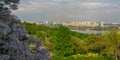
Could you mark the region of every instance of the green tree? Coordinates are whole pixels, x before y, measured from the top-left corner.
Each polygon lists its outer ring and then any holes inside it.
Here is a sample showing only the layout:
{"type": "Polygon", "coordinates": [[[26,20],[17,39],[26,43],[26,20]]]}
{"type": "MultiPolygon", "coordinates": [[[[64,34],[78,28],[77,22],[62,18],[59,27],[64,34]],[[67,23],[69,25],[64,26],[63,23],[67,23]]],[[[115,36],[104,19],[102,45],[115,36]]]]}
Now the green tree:
{"type": "Polygon", "coordinates": [[[106,51],[111,55],[113,55],[115,50],[117,50],[119,48],[120,44],[120,34],[118,30],[112,30],[110,31],[104,35],[104,37],[107,41],[108,45],[106,51]]]}
{"type": "Polygon", "coordinates": [[[57,56],[69,56],[73,54],[73,44],[70,39],[71,39],[71,30],[70,32],[69,28],[62,26],[58,28],[56,36],[55,48],[55,52],[57,56]]]}
{"type": "Polygon", "coordinates": [[[89,38],[88,45],[89,52],[98,53],[99,53],[105,50],[107,46],[107,42],[106,41],[102,35],[93,35],[89,38]]]}
{"type": "Polygon", "coordinates": [[[44,39],[48,38],[48,34],[50,34],[44,31],[37,31],[35,35],[38,37],[36,38],[39,38],[41,40],[46,40],[44,39]]]}
{"type": "Polygon", "coordinates": [[[83,54],[87,53],[87,43],[83,40],[81,40],[81,39],[74,36],[72,36],[71,39],[74,45],[74,53],[76,54],[81,53],[79,54],[83,54]]]}

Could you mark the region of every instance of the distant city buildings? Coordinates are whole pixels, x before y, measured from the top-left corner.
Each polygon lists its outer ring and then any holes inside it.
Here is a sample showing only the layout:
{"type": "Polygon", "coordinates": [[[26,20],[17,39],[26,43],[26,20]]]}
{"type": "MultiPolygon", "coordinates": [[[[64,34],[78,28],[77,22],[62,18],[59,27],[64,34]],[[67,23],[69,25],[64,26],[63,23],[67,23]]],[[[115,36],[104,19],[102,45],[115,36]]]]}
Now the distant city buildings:
{"type": "MultiPolygon", "coordinates": [[[[120,30],[120,23],[112,23],[98,22],[88,22],[90,21],[85,22],[75,21],[70,22],[58,21],[48,22],[50,21],[44,21],[38,22],[32,21],[27,23],[33,23],[37,25],[39,25],[44,24],[49,26],[58,27],[62,25],[64,26],[68,26],[81,27],[81,26],[84,27],[118,27],[120,30]]],[[[22,20],[22,22],[23,22],[23,21],[22,20]]]]}
{"type": "Polygon", "coordinates": [[[100,22],[99,25],[100,27],[104,27],[104,25],[105,27],[104,22],[100,22]]]}
{"type": "Polygon", "coordinates": [[[63,25],[68,26],[85,26],[94,27],[100,25],[98,23],[94,22],[80,22],[74,21],[76,22],[71,22],[63,24],[63,25]]]}
{"type": "Polygon", "coordinates": [[[94,27],[99,26],[99,25],[103,27],[104,25],[104,23],[98,24],[100,23],[94,22],[81,22],[75,21],[73,22],[62,22],[56,23],[58,22],[53,22],[53,26],[58,25],[71,26],[77,26],[75,27],[81,26],[94,27]]]}

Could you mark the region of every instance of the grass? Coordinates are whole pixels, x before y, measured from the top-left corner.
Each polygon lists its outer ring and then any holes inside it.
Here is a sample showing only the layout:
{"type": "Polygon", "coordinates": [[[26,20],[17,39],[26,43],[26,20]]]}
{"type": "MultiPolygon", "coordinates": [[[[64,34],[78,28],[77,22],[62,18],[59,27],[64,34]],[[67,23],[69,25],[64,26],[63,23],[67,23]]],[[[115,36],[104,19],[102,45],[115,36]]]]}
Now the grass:
{"type": "Polygon", "coordinates": [[[52,59],[54,60],[115,60],[115,57],[113,56],[111,56],[107,57],[109,56],[104,56],[92,57],[79,57],[75,58],[71,56],[69,57],[63,57],[57,56],[52,59]]]}

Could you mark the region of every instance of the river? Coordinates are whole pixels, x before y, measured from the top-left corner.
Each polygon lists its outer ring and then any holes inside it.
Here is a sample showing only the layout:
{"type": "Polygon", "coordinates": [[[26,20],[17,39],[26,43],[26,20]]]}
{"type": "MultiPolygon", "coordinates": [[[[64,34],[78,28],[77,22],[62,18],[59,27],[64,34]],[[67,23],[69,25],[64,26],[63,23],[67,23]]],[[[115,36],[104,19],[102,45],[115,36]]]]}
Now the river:
{"type": "Polygon", "coordinates": [[[104,30],[70,30],[73,31],[78,32],[86,34],[95,34],[102,33],[103,34],[107,32],[104,30]]]}

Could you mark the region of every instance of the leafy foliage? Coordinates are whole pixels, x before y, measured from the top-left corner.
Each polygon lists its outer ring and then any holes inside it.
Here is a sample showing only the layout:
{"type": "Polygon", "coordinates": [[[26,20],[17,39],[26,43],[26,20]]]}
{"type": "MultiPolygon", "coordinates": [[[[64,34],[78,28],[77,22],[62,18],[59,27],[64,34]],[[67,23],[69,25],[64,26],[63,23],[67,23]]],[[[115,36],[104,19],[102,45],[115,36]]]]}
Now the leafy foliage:
{"type": "MultiPolygon", "coordinates": [[[[113,30],[109,31],[105,34],[85,34],[69,31],[71,30],[67,27],[63,26],[57,27],[59,28],[49,27],[45,25],[38,25],[26,23],[22,23],[22,25],[24,25],[30,33],[31,34],[32,34],[41,40],[44,44],[49,50],[50,52],[51,50],[52,55],[54,58],[54,60],[59,59],[57,58],[65,60],[63,59],[65,58],[66,60],[68,59],[66,58],[71,56],[80,54],[80,56],[85,57],[92,56],[97,54],[97,56],[103,56],[103,57],[101,57],[102,59],[100,60],[103,60],[104,58],[102,58],[105,57],[107,57],[113,56],[113,58],[110,58],[112,60],[116,59],[114,58],[114,50],[118,49],[120,42],[120,34],[118,30],[113,30]],[[92,55],[88,54],[91,53],[92,53],[92,55]]],[[[76,58],[75,60],[79,59],[80,58],[76,58]]],[[[110,59],[108,58],[105,58],[106,59],[110,59]]],[[[81,57],[80,59],[82,59],[81,57]]],[[[94,58],[92,59],[94,60],[94,58]]]]}
{"type": "Polygon", "coordinates": [[[46,49],[41,42],[35,39],[34,38],[34,37],[29,35],[24,27],[20,25],[20,21],[16,16],[11,14],[11,10],[16,10],[20,0],[0,0],[0,60],[51,60],[50,54],[49,53],[46,49]]]}
{"type": "Polygon", "coordinates": [[[0,10],[6,10],[10,9],[15,10],[17,9],[17,5],[18,5],[20,0],[0,0],[0,10]]]}
{"type": "Polygon", "coordinates": [[[56,37],[57,39],[55,41],[55,51],[58,51],[56,52],[57,56],[61,55],[59,56],[69,56],[73,54],[73,44],[70,39],[71,39],[71,30],[70,32],[69,28],[62,26],[58,28],[57,31],[56,37]]]}

